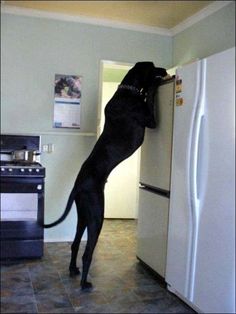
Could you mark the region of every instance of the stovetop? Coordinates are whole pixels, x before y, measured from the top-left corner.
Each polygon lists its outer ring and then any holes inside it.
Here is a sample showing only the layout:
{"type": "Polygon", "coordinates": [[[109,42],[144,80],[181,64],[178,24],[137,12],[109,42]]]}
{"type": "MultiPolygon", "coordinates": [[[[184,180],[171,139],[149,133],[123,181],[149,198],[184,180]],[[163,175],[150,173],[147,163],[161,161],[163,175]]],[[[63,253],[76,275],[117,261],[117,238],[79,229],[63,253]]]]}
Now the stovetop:
{"type": "Polygon", "coordinates": [[[10,167],[42,167],[42,165],[38,162],[34,162],[22,161],[24,160],[20,161],[3,160],[0,161],[1,166],[10,167]]]}
{"type": "Polygon", "coordinates": [[[16,161],[12,160],[12,152],[16,150],[23,150],[21,149],[34,150],[40,153],[40,136],[36,135],[22,135],[6,134],[2,134],[0,141],[0,161],[1,159],[0,167],[0,171],[1,177],[8,178],[8,177],[23,178],[30,177],[37,178],[35,177],[44,178],[45,176],[45,169],[40,163],[40,156],[36,156],[36,162],[30,163],[27,161],[16,161]]]}
{"type": "Polygon", "coordinates": [[[2,161],[1,159],[1,176],[6,177],[45,177],[45,169],[41,164],[37,162],[31,163],[23,161],[2,161]]]}

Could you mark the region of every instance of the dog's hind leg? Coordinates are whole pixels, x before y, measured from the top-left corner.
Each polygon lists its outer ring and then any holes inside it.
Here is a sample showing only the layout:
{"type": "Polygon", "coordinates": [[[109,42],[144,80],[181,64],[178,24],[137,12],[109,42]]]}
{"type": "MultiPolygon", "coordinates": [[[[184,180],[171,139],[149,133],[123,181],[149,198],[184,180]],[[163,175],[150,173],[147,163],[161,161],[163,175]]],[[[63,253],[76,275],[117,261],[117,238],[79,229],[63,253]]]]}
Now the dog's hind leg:
{"type": "Polygon", "coordinates": [[[76,265],[76,263],[79,247],[81,240],[83,234],[86,227],[86,223],[82,217],[80,218],[79,214],[78,216],[78,220],[77,229],[76,233],[75,238],[71,246],[71,259],[69,268],[70,276],[72,277],[76,276],[80,274],[80,270],[79,269],[76,265]]]}
{"type": "Polygon", "coordinates": [[[81,282],[81,289],[92,289],[92,284],[87,281],[87,277],[90,265],[92,260],[92,256],[101,230],[104,218],[104,195],[103,191],[101,192],[95,192],[87,193],[87,200],[86,204],[90,207],[87,206],[87,219],[88,223],[87,227],[88,233],[88,238],[86,247],[82,258],[83,264],[83,268],[81,282]]]}
{"type": "Polygon", "coordinates": [[[82,258],[83,262],[83,269],[81,281],[81,287],[83,290],[85,289],[89,289],[93,288],[91,283],[87,281],[87,277],[90,265],[92,260],[92,256],[98,239],[102,226],[102,222],[97,223],[93,222],[95,223],[91,223],[88,227],[88,239],[86,247],[84,254],[82,258]]]}

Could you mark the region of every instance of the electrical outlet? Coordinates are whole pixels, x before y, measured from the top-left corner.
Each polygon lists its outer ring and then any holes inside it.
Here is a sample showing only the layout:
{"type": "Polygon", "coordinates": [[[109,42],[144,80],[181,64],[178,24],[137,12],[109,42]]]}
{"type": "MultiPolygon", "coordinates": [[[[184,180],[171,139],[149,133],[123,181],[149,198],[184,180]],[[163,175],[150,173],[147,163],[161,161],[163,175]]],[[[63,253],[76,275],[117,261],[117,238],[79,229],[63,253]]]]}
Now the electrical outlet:
{"type": "Polygon", "coordinates": [[[42,145],[42,152],[48,152],[48,146],[49,145],[46,144],[42,145]]]}
{"type": "Polygon", "coordinates": [[[54,152],[54,144],[51,143],[47,145],[48,147],[48,153],[50,153],[54,152]]]}
{"type": "Polygon", "coordinates": [[[54,144],[50,143],[48,144],[46,144],[42,145],[42,152],[50,153],[54,152],[54,144]]]}

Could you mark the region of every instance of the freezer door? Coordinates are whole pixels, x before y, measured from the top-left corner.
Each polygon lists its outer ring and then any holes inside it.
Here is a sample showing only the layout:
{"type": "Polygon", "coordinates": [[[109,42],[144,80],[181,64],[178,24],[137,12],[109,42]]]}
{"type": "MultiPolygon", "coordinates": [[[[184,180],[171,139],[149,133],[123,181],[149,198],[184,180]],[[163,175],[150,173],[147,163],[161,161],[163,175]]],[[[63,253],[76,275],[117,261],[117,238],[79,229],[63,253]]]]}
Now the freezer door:
{"type": "Polygon", "coordinates": [[[158,87],[156,98],[156,105],[157,127],[154,129],[146,129],[144,142],[141,148],[140,182],[158,188],[169,191],[170,189],[170,177],[171,159],[172,137],[173,112],[174,92],[174,81],[172,81],[158,87]]]}
{"type": "Polygon", "coordinates": [[[164,278],[165,277],[166,259],[167,236],[169,203],[169,199],[144,189],[140,189],[139,204],[138,234],[137,249],[137,256],[144,262],[149,266],[156,272],[164,278]]]}
{"type": "Polygon", "coordinates": [[[200,209],[200,214],[197,246],[196,253],[196,265],[193,292],[193,301],[204,313],[235,313],[235,70],[235,49],[231,49],[224,52],[217,54],[206,59],[206,102],[207,104],[205,113],[207,124],[204,125],[203,135],[205,139],[204,149],[202,152],[204,158],[202,162],[207,164],[207,175],[204,182],[200,181],[201,189],[199,189],[200,209]]]}

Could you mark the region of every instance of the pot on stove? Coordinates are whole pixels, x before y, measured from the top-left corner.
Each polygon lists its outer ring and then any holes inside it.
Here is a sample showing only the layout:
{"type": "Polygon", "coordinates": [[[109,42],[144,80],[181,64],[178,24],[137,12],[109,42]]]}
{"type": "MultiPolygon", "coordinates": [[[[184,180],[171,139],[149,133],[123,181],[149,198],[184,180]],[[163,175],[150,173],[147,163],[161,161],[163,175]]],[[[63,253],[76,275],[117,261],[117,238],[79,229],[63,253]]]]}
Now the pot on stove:
{"type": "Polygon", "coordinates": [[[38,151],[32,150],[16,150],[12,152],[12,161],[20,161],[32,163],[32,162],[36,162],[36,157],[40,154],[36,152],[38,151]]]}

